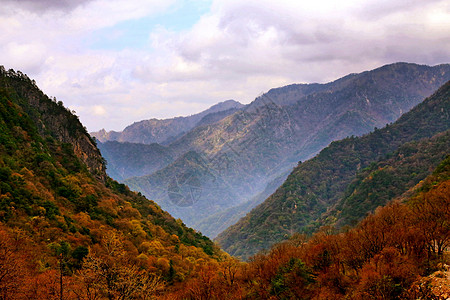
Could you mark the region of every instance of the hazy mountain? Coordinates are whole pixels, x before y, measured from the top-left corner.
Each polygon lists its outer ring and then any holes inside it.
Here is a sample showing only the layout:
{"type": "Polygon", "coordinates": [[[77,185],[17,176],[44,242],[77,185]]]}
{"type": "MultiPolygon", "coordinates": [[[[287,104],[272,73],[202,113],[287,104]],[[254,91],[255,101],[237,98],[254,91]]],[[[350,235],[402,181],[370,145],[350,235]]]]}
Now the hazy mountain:
{"type": "Polygon", "coordinates": [[[208,124],[208,120],[212,122],[231,114],[244,106],[240,103],[233,100],[228,100],[219,103],[200,113],[185,117],[178,117],[167,119],[153,119],[136,122],[131,125],[126,127],[122,132],[111,131],[107,132],[103,129],[97,132],[89,133],[101,142],[111,141],[128,142],[133,143],[150,144],[154,143],[167,144],[181,135],[195,127],[197,123],[208,124]],[[211,113],[213,115],[208,117],[211,113]]]}
{"type": "Polygon", "coordinates": [[[169,148],[155,143],[151,144],[140,144],[124,142],[108,141],[104,143],[98,142],[98,147],[107,162],[107,171],[108,175],[117,180],[122,181],[130,177],[147,175],[165,167],[175,160],[169,148]]]}
{"type": "Polygon", "coordinates": [[[358,74],[352,74],[327,84],[293,85],[271,90],[240,110],[214,123],[196,127],[168,145],[176,160],[165,168],[150,175],[128,179],[126,183],[156,201],[175,216],[180,218],[193,227],[201,227],[205,234],[212,236],[218,231],[217,223],[210,217],[232,207],[249,201],[268,187],[269,191],[273,192],[268,185],[271,181],[284,172],[291,170],[299,160],[309,159],[333,141],[354,135],[359,136],[393,121],[429,95],[450,78],[450,65],[441,65],[433,67],[403,63],[396,63],[358,74]],[[197,192],[191,196],[189,182],[180,182],[178,178],[188,178],[195,181],[193,189],[197,192]],[[182,195],[178,195],[176,201],[172,200],[174,186],[182,195]],[[190,202],[190,206],[178,204],[179,198],[185,198],[183,202],[190,202]],[[193,161],[193,155],[185,156],[188,151],[195,152],[197,158],[193,161]]]}
{"type": "Polygon", "coordinates": [[[261,203],[271,195],[286,179],[290,172],[288,171],[269,182],[264,190],[247,201],[219,212],[200,220],[200,221],[195,223],[195,228],[202,232],[209,232],[210,236],[214,237],[237,222],[255,207],[261,203]]]}
{"type": "Polygon", "coordinates": [[[384,203],[416,183],[431,171],[448,150],[448,133],[430,140],[405,145],[405,143],[431,137],[436,134],[450,129],[450,81],[432,96],[403,116],[395,123],[361,137],[352,137],[333,143],[321,151],[316,157],[298,165],[283,184],[266,200],[237,223],[219,235],[216,240],[230,254],[247,257],[284,239],[296,232],[312,232],[322,225],[328,223],[345,223],[361,217],[376,206],[384,203]],[[363,188],[366,180],[387,180],[388,177],[394,180],[385,184],[390,186],[387,193],[380,190],[376,192],[379,197],[372,199],[369,194],[373,192],[363,188]],[[334,207],[337,203],[336,212],[328,215],[332,218],[325,223],[320,222],[322,214],[334,207]],[[410,164],[406,171],[401,171],[401,164],[409,158],[420,163],[410,164]],[[386,161],[400,169],[395,172],[389,172],[389,167],[383,171],[378,168],[386,165],[386,161]],[[398,157],[399,162],[389,161],[389,155],[398,157]],[[346,217],[342,222],[331,217],[346,217]],[[403,182],[396,188],[397,180],[403,182]],[[378,162],[366,169],[373,162],[378,162]],[[353,180],[357,182],[349,186],[353,180]],[[369,203],[358,203],[364,201],[369,203]]]}

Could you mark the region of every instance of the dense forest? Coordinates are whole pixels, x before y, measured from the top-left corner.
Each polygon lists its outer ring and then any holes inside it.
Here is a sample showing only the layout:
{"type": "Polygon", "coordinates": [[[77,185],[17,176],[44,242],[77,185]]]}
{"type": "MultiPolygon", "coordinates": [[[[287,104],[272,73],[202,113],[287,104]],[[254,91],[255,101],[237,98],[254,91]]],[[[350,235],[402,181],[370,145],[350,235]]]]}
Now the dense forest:
{"type": "Polygon", "coordinates": [[[341,227],[347,225],[354,225],[369,212],[373,212],[377,207],[385,205],[393,199],[402,195],[428,176],[431,172],[449,152],[450,146],[450,129],[444,132],[437,134],[431,138],[427,138],[405,144],[399,147],[395,152],[388,154],[385,158],[371,164],[366,168],[359,172],[355,178],[348,186],[345,191],[343,196],[332,210],[326,213],[320,222],[341,227]]]}

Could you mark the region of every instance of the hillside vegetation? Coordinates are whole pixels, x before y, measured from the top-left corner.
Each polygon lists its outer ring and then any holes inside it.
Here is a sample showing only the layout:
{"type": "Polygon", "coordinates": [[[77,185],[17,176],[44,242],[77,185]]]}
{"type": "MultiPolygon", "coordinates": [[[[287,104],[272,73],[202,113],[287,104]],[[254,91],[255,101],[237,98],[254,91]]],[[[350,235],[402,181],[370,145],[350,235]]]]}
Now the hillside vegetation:
{"type": "Polygon", "coordinates": [[[91,138],[75,116],[60,103],[45,96],[26,75],[12,70],[6,71],[2,68],[0,72],[0,299],[147,299],[160,294],[190,277],[197,266],[223,257],[223,253],[206,237],[173,218],[156,204],[106,176],[104,172],[104,161],[91,138]]]}
{"type": "Polygon", "coordinates": [[[326,227],[309,238],[300,234],[295,235],[288,240],[276,245],[269,251],[253,256],[248,264],[236,262],[230,262],[219,267],[210,265],[205,266],[177,292],[170,295],[170,299],[358,299],[447,299],[450,295],[450,270],[446,264],[450,259],[445,251],[450,245],[450,229],[448,225],[450,218],[450,156],[447,156],[423,182],[409,192],[409,196],[379,208],[360,222],[357,226],[342,233],[333,233],[332,227],[326,227]]]}
{"type": "Polygon", "coordinates": [[[450,129],[432,137],[413,142],[407,143],[401,146],[394,152],[386,156],[386,158],[373,163],[357,174],[356,178],[349,184],[345,191],[343,196],[332,210],[326,214],[330,224],[340,227],[347,225],[355,224],[364,216],[369,212],[373,212],[378,206],[383,206],[393,199],[402,195],[411,188],[427,177],[434,168],[438,165],[440,161],[450,153],[450,129]]]}

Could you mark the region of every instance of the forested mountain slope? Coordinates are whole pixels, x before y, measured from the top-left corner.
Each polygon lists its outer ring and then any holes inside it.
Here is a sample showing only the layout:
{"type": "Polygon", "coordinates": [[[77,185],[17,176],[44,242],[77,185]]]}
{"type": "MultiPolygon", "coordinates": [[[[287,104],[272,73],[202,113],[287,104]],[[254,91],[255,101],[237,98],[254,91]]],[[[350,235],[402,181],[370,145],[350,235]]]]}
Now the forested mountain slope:
{"type": "MultiPolygon", "coordinates": [[[[446,83],[437,92],[407,113],[396,122],[383,128],[361,137],[350,137],[333,143],[321,151],[316,157],[298,165],[283,184],[264,202],[252,210],[247,216],[218,236],[217,240],[222,247],[231,254],[246,257],[287,238],[297,232],[305,232],[310,233],[317,229],[321,222],[317,222],[327,210],[332,208],[344,196],[345,190],[359,172],[365,172],[365,168],[371,163],[384,158],[405,143],[431,137],[436,134],[450,129],[450,83],[446,83]]],[[[360,211],[358,217],[365,213],[360,211]]],[[[369,205],[369,210],[374,207],[369,205]]]]}
{"type": "Polygon", "coordinates": [[[354,225],[364,217],[367,213],[372,212],[379,206],[383,206],[393,199],[402,195],[428,176],[433,169],[450,153],[450,129],[432,137],[419,140],[401,145],[395,152],[388,154],[385,158],[372,163],[366,168],[357,174],[355,178],[348,186],[345,191],[343,196],[332,210],[328,212],[324,215],[325,220],[320,220],[317,226],[325,223],[339,227],[346,225],[354,225]]]}
{"type": "Polygon", "coordinates": [[[2,67],[0,73],[0,299],[86,299],[94,295],[98,299],[142,299],[160,294],[189,277],[198,264],[214,260],[222,255],[218,248],[206,237],[173,218],[156,204],[106,176],[104,172],[104,162],[95,144],[77,118],[59,102],[50,99],[24,74],[11,70],[7,71],[2,67]]]}
{"type": "Polygon", "coordinates": [[[449,259],[447,250],[450,245],[450,230],[448,223],[450,216],[450,156],[446,157],[428,177],[406,193],[408,195],[378,209],[363,220],[356,226],[340,233],[333,233],[332,228],[326,227],[309,238],[304,235],[298,234],[284,242],[273,246],[271,250],[254,256],[247,264],[236,262],[218,267],[209,266],[203,268],[199,274],[186,282],[183,288],[170,295],[170,299],[358,299],[447,299],[450,295],[450,271],[448,267],[449,259]]]}

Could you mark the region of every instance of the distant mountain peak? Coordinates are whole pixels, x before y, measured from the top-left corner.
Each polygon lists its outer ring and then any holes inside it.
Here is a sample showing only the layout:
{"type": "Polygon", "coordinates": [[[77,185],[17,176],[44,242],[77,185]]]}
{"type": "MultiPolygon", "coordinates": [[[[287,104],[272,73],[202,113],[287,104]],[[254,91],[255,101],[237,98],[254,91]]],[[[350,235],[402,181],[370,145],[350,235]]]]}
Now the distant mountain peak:
{"type": "Polygon", "coordinates": [[[234,100],[227,100],[218,103],[199,113],[188,116],[181,116],[164,119],[153,118],[134,122],[134,123],[126,127],[123,131],[119,132],[114,131],[106,132],[104,129],[96,132],[89,133],[101,142],[112,141],[148,144],[155,143],[167,144],[193,128],[200,122],[205,123],[204,118],[205,117],[211,114],[216,114],[214,118],[210,118],[216,121],[218,112],[224,112],[221,116],[222,118],[227,116],[244,107],[244,105],[234,100]]]}

